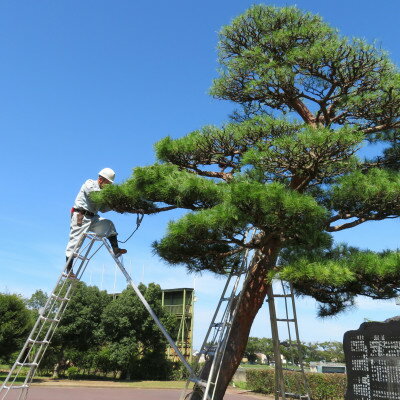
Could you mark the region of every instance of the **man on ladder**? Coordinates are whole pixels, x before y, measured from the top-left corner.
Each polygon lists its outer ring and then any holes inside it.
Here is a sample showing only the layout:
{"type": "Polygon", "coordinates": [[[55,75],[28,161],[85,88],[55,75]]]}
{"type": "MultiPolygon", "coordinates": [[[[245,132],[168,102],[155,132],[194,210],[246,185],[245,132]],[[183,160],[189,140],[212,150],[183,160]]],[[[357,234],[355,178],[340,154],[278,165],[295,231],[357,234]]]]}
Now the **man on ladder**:
{"type": "MultiPolygon", "coordinates": [[[[82,186],[75,200],[74,205],[71,211],[71,220],[69,240],[66,250],[66,261],[68,261],[67,272],[71,278],[75,276],[71,270],[73,263],[73,251],[76,245],[82,236],[86,231],[91,231],[101,237],[107,237],[110,243],[116,257],[126,253],[127,250],[119,248],[118,243],[116,230],[113,222],[107,219],[99,217],[98,212],[106,212],[111,210],[107,207],[100,207],[93,202],[90,198],[90,192],[99,191],[107,185],[112,184],[115,178],[115,172],[109,168],[104,168],[99,172],[97,180],[88,179],[82,186]]],[[[80,250],[77,247],[76,251],[80,250]]]]}

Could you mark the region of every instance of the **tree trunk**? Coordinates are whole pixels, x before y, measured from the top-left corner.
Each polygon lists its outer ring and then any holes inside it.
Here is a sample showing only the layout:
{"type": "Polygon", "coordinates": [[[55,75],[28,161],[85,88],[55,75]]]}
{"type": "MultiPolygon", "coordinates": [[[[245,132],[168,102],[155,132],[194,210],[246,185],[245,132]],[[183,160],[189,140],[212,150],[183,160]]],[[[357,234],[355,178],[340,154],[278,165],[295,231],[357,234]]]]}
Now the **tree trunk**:
{"type": "MultiPolygon", "coordinates": [[[[267,248],[263,249],[262,253],[254,257],[250,266],[250,271],[246,280],[243,286],[243,293],[241,297],[237,312],[234,318],[224,357],[222,363],[219,377],[215,391],[214,400],[223,400],[224,395],[227,388],[243,357],[252,325],[255,318],[265,299],[269,283],[266,278],[267,271],[272,269],[275,265],[277,254],[280,248],[279,243],[275,242],[267,248]]],[[[213,359],[207,361],[200,377],[202,379],[207,380],[208,376],[208,372],[213,359]]],[[[202,394],[195,390],[190,397],[191,400],[202,400],[202,394]]]]}
{"type": "Polygon", "coordinates": [[[57,379],[59,378],[59,374],[60,364],[58,361],[54,366],[52,376],[53,379],[57,379]]]}

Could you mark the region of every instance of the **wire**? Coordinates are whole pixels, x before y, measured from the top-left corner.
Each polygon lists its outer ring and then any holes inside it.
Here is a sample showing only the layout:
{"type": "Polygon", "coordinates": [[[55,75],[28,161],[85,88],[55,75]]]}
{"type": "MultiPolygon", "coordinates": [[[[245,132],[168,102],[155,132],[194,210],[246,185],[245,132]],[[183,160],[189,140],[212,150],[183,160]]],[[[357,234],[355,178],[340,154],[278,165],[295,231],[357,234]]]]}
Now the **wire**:
{"type": "Polygon", "coordinates": [[[144,214],[142,213],[138,213],[137,216],[136,223],[136,227],[129,237],[126,240],[122,241],[118,240],[119,243],[126,243],[134,234],[139,228],[144,216],[144,214]]]}

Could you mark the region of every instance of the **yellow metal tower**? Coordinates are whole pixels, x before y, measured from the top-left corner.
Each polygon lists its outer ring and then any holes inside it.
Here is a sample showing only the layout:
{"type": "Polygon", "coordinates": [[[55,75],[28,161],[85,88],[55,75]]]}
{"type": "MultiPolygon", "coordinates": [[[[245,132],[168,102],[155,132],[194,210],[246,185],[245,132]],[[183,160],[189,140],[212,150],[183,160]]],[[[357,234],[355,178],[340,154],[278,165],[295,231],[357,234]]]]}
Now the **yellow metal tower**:
{"type": "MultiPolygon", "coordinates": [[[[175,289],[162,290],[162,307],[177,317],[177,323],[179,327],[177,336],[176,345],[182,354],[189,362],[192,361],[193,326],[193,315],[194,293],[194,289],[190,288],[179,288],[175,289]]],[[[178,357],[170,345],[167,350],[168,358],[174,361],[178,361],[178,357]]]]}

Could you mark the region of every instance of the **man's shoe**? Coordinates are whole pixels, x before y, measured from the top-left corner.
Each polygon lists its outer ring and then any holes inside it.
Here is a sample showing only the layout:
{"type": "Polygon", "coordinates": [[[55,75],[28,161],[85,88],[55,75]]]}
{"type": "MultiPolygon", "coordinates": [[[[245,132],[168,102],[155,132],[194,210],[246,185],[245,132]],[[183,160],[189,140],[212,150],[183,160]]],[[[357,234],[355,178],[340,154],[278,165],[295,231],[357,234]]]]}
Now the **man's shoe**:
{"type": "Polygon", "coordinates": [[[62,276],[68,279],[70,279],[77,280],[78,279],[75,273],[71,272],[63,272],[62,276]]]}
{"type": "Polygon", "coordinates": [[[127,252],[127,250],[125,249],[117,248],[113,248],[113,250],[115,257],[118,257],[122,255],[122,254],[126,254],[127,252]]]}

